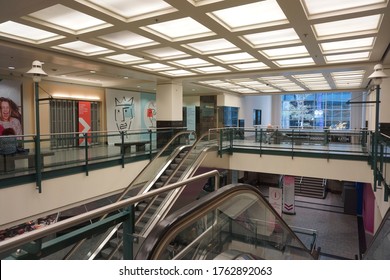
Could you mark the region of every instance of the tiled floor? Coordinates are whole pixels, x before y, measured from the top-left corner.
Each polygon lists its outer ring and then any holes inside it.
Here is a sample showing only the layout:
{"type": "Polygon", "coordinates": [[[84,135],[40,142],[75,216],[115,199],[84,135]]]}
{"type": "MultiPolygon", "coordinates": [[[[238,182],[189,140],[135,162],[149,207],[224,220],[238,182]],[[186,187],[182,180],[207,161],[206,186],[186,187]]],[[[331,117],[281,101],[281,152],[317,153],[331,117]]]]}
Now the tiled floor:
{"type": "MultiPolygon", "coordinates": [[[[317,240],[316,247],[320,247],[320,260],[331,259],[354,259],[359,253],[359,238],[357,217],[353,215],[344,214],[342,198],[340,194],[328,193],[324,199],[320,199],[297,196],[295,198],[295,215],[282,214],[283,219],[291,226],[309,229],[316,230],[317,234],[317,240]]],[[[261,188],[262,193],[266,196],[268,196],[267,188],[261,188]]]]}

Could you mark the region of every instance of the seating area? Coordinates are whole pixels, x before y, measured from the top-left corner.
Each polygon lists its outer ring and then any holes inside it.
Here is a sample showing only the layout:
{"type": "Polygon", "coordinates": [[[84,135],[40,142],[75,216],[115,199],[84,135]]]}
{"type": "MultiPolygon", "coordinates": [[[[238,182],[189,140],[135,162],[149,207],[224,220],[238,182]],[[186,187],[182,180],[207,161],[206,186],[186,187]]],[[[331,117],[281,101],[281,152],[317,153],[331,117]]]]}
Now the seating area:
{"type": "Polygon", "coordinates": [[[130,142],[124,142],[116,143],[113,145],[122,147],[121,152],[122,153],[131,153],[131,147],[134,146],[135,146],[135,148],[136,152],[141,151],[145,151],[145,148],[146,144],[150,144],[150,141],[132,141],[130,142]]]}
{"type": "MultiPolygon", "coordinates": [[[[26,160],[27,158],[28,164],[28,168],[35,168],[35,160],[36,156],[35,153],[18,153],[14,154],[6,155],[1,155],[0,166],[0,172],[4,172],[13,171],[15,170],[15,162],[21,160],[26,160]]],[[[54,156],[54,152],[49,151],[47,152],[40,152],[42,168],[44,165],[44,158],[47,156],[54,156]]]]}

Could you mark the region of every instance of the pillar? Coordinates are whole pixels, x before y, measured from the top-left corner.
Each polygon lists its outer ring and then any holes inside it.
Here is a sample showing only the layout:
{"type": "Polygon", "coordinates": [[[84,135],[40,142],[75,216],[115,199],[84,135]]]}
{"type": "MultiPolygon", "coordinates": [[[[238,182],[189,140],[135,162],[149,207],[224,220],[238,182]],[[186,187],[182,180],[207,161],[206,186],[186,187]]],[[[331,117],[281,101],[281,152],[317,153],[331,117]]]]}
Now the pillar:
{"type": "Polygon", "coordinates": [[[157,138],[157,144],[159,148],[169,141],[169,139],[179,131],[184,129],[176,129],[185,126],[183,123],[183,89],[181,83],[172,83],[157,84],[156,99],[157,114],[156,123],[158,131],[157,138]],[[163,130],[163,128],[167,128],[167,130],[163,130]]]}

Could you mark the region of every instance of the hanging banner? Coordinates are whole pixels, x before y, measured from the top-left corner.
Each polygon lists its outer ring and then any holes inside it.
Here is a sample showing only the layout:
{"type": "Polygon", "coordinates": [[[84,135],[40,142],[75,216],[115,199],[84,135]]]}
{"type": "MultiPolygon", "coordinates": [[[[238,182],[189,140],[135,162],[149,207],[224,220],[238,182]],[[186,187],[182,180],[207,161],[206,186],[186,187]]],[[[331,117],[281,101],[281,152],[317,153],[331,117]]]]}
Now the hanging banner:
{"type": "Polygon", "coordinates": [[[281,215],[282,215],[282,189],[280,188],[273,187],[269,187],[269,201],[270,203],[278,214],[281,215]]]}
{"type": "Polygon", "coordinates": [[[283,213],[290,214],[295,214],[295,181],[293,176],[283,176],[282,182],[283,186],[283,213]]]}
{"type": "Polygon", "coordinates": [[[86,143],[85,142],[84,134],[88,134],[87,143],[91,145],[91,139],[90,135],[91,127],[91,103],[86,101],[79,101],[78,112],[79,110],[79,133],[80,131],[79,140],[79,145],[83,147],[86,143]]]}

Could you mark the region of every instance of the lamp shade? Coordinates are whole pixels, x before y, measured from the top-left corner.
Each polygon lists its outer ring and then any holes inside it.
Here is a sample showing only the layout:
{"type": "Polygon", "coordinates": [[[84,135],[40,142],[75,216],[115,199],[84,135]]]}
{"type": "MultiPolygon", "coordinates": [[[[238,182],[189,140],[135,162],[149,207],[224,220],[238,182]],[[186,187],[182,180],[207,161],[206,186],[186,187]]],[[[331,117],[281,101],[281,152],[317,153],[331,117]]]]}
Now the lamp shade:
{"type": "Polygon", "coordinates": [[[382,79],[389,77],[387,76],[385,72],[384,74],[383,67],[381,64],[378,64],[374,66],[374,72],[367,78],[372,79],[373,79],[374,84],[378,85],[379,84],[381,83],[382,79]]]}
{"type": "Polygon", "coordinates": [[[43,71],[42,66],[43,63],[37,60],[36,60],[32,62],[32,67],[27,73],[27,74],[31,74],[33,75],[33,79],[35,82],[39,82],[41,78],[41,76],[47,76],[47,73],[43,71]]]}

